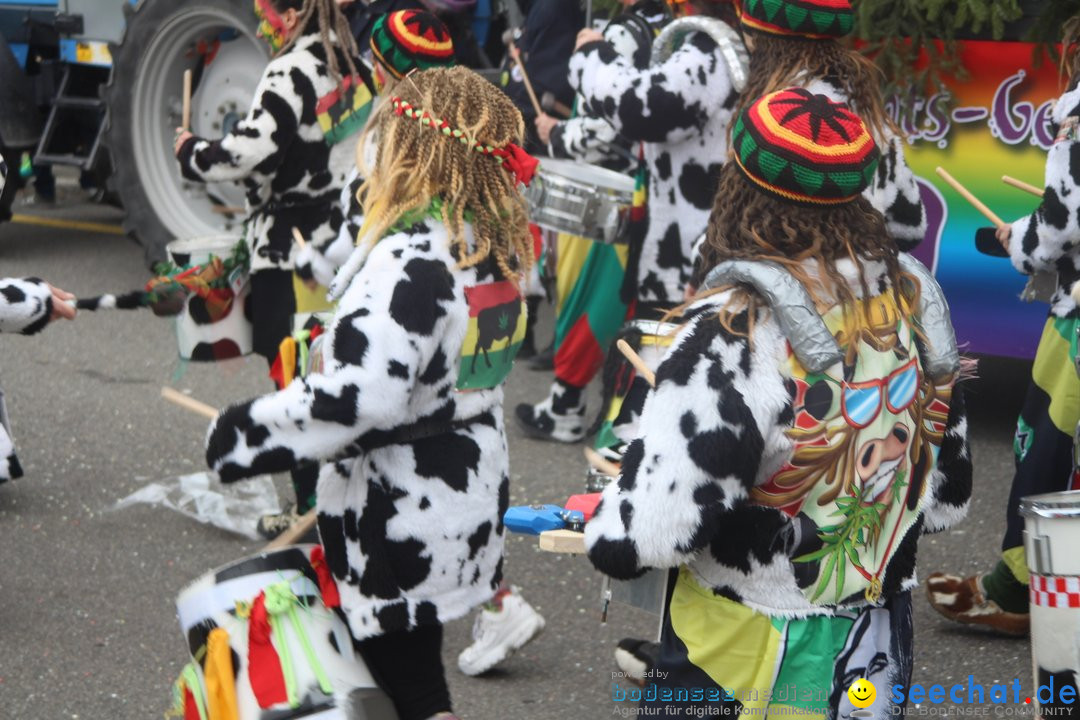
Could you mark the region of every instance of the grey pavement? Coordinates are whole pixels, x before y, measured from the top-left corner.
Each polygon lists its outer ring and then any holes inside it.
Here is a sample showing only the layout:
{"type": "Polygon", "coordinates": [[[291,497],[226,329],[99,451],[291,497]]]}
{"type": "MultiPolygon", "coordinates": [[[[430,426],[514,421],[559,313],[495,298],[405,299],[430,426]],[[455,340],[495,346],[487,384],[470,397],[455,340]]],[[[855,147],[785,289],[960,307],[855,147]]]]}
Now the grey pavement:
{"type": "MultiPolygon", "coordinates": [[[[172,324],[145,311],[82,313],[75,322],[56,324],[37,337],[0,336],[0,372],[26,477],[0,487],[0,719],[160,718],[170,704],[170,687],[188,656],[173,612],[177,592],[203,572],[257,550],[260,544],[208,527],[161,508],[145,506],[109,511],[116,501],[149,482],[203,469],[204,420],[158,399],[161,386],[171,385],[218,407],[271,389],[262,359],[249,358],[216,365],[183,364],[177,359],[172,324]]],[[[624,636],[649,636],[656,620],[640,610],[615,606],[606,626],[599,623],[600,576],[582,558],[541,553],[534,539],[514,535],[507,542],[507,575],[548,621],[545,633],[488,676],[468,679],[456,670],[456,655],[470,642],[471,618],[447,627],[445,659],[456,711],[464,718],[604,718],[618,708],[610,699],[613,645],[624,636]]],[[[919,549],[922,575],[939,568],[966,574],[990,567],[996,558],[1011,471],[1012,424],[1030,373],[1028,362],[985,360],[970,397],[976,489],[969,519],[954,531],[924,539],[919,549]]],[[[0,226],[0,275],[38,275],[81,296],[139,288],[147,278],[140,249],[123,237],[10,223],[0,226]]],[[[929,608],[921,588],[915,592],[916,630],[915,681],[926,684],[964,682],[969,674],[986,685],[1019,677],[1028,695],[1032,684],[1029,643],[949,625],[929,608]]],[[[582,447],[529,441],[509,422],[513,504],[559,501],[583,490],[582,447]]],[[[507,415],[517,402],[540,400],[551,378],[518,365],[507,385],[507,415]]],[[[108,207],[82,206],[19,211],[115,224],[119,214],[108,207]]],[[[550,335],[550,318],[545,316],[540,335],[550,335]]]]}

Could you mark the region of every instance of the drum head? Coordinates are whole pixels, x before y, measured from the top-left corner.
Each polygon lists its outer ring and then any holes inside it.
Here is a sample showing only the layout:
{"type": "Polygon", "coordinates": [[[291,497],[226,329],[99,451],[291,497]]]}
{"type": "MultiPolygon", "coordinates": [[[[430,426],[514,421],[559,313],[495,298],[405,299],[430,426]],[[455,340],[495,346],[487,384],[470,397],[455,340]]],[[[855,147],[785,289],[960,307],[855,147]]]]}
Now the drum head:
{"type": "Polygon", "coordinates": [[[166,249],[172,262],[181,267],[207,262],[212,254],[225,259],[232,255],[232,249],[243,239],[239,236],[225,235],[216,235],[176,240],[166,245],[166,249]]]}

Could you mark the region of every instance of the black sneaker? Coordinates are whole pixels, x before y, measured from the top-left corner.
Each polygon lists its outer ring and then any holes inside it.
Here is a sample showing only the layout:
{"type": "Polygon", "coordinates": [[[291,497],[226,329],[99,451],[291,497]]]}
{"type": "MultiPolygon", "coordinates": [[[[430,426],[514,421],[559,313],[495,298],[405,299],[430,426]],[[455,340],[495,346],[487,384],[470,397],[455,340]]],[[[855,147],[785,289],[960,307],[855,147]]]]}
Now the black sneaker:
{"type": "Polygon", "coordinates": [[[531,370],[538,371],[551,371],[554,367],[554,341],[548,347],[529,358],[526,363],[531,370]]]}

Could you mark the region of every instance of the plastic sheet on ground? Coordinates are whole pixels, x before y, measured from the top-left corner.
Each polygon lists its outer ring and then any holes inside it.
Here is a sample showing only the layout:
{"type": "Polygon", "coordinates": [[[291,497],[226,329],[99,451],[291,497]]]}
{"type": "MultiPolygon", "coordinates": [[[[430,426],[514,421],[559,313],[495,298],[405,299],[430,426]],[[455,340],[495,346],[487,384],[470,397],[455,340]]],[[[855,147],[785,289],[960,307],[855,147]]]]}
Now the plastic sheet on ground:
{"type": "Polygon", "coordinates": [[[204,524],[209,524],[254,539],[259,539],[255,525],[262,515],[279,512],[277,493],[271,476],[263,476],[227,485],[220,482],[215,473],[199,472],[149,484],[117,502],[112,509],[117,510],[137,504],[159,505],[173,510],[204,524]]]}

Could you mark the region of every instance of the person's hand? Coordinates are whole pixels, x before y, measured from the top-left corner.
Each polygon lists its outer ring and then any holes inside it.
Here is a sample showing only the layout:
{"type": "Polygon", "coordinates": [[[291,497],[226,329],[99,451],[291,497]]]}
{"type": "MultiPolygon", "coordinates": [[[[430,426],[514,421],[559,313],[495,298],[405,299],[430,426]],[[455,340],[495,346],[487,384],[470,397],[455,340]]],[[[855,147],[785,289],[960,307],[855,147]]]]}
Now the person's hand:
{"type": "Polygon", "coordinates": [[[176,128],[177,135],[174,144],[174,155],[179,156],[180,150],[184,144],[189,138],[194,137],[194,134],[181,128],[176,128]]]}
{"type": "Polygon", "coordinates": [[[687,284],[684,289],[683,300],[684,302],[688,302],[692,300],[697,293],[697,287],[691,284],[687,284]]]}
{"type": "Polygon", "coordinates": [[[77,311],[75,305],[71,301],[75,301],[75,295],[71,293],[55,287],[50,284],[49,286],[52,296],[52,312],[50,317],[50,321],[61,319],[72,320],[76,317],[77,311]]]}
{"type": "Polygon", "coordinates": [[[578,32],[575,44],[574,51],[577,51],[584,45],[591,42],[605,40],[601,32],[591,28],[585,28],[578,32]]]}
{"type": "Polygon", "coordinates": [[[315,292],[319,287],[319,283],[312,277],[302,279],[303,285],[310,291],[315,292]]]}
{"type": "Polygon", "coordinates": [[[1009,243],[1012,229],[1010,224],[1004,224],[995,230],[995,236],[1004,249],[1009,253],[1009,243]]]}
{"type": "Polygon", "coordinates": [[[543,144],[547,145],[550,141],[550,137],[551,131],[560,120],[551,116],[546,113],[542,113],[535,118],[534,123],[539,138],[543,144]]]}

